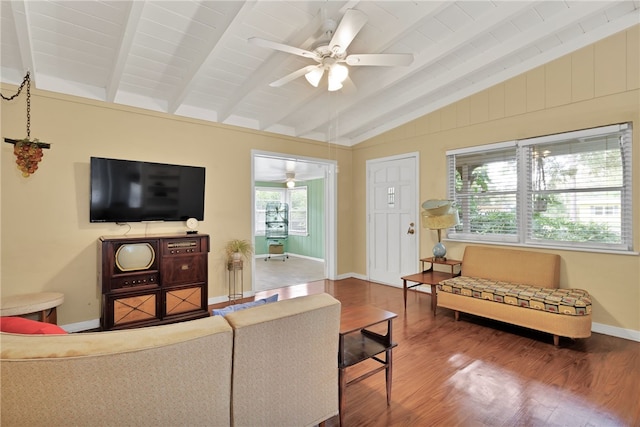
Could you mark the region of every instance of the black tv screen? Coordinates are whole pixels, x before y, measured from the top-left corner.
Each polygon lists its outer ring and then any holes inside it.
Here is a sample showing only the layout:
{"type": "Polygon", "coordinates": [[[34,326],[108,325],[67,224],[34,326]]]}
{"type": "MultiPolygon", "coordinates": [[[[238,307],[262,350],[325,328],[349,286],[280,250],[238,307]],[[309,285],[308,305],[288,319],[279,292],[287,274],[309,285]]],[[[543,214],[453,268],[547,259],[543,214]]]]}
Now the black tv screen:
{"type": "Polygon", "coordinates": [[[184,221],[189,218],[204,219],[204,203],[205,167],[199,167],[125,160],[91,157],[90,164],[91,191],[90,200],[90,222],[184,221]]]}

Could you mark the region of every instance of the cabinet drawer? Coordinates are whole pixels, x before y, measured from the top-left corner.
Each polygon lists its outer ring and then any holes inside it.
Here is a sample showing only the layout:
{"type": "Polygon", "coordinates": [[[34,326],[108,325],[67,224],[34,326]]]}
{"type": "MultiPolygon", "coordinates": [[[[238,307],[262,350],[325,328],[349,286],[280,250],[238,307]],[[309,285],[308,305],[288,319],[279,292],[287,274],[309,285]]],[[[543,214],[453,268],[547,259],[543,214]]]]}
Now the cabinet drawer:
{"type": "Polygon", "coordinates": [[[207,253],[195,254],[185,256],[175,256],[163,258],[162,263],[161,270],[162,286],[185,283],[204,282],[207,280],[207,253]]]}
{"type": "Polygon", "coordinates": [[[195,286],[189,286],[171,289],[164,291],[164,302],[165,306],[164,310],[163,317],[173,316],[185,313],[200,311],[207,311],[207,306],[204,300],[205,292],[204,284],[199,284],[195,286]]]}
{"type": "Polygon", "coordinates": [[[154,291],[152,292],[144,292],[119,296],[106,296],[103,324],[103,329],[108,329],[120,327],[125,327],[130,324],[141,323],[160,320],[160,291],[154,291]]]}

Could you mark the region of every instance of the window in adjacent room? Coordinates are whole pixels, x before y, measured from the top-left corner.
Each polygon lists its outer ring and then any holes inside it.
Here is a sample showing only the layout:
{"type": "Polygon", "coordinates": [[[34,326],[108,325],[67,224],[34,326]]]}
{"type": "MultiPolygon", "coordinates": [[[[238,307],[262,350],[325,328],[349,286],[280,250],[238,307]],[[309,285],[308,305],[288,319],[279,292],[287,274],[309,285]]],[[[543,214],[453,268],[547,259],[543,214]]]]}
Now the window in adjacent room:
{"type": "Polygon", "coordinates": [[[458,150],[448,151],[448,195],[456,201],[462,223],[447,236],[451,239],[511,243],[535,246],[632,251],[631,176],[631,124],[621,124],[458,150]]]}
{"type": "Polygon", "coordinates": [[[276,202],[287,203],[289,206],[289,235],[307,235],[307,224],[308,220],[307,211],[307,186],[297,186],[291,189],[279,187],[256,187],[255,194],[255,231],[256,235],[265,235],[265,216],[266,206],[268,202],[276,202]]]}

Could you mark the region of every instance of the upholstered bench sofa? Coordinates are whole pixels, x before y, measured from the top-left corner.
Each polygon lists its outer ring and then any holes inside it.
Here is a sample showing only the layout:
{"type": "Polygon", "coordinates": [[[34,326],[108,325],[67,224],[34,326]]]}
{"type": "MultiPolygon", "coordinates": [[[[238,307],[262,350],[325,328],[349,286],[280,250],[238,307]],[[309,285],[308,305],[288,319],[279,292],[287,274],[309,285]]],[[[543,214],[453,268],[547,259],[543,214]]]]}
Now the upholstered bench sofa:
{"type": "Polygon", "coordinates": [[[88,426],[97,425],[124,426],[295,426],[315,425],[338,414],[338,373],[337,358],[341,303],[328,294],[317,294],[267,304],[228,314],[161,326],[127,330],[59,335],[31,335],[0,333],[1,426],[88,426]]]}
{"type": "Polygon", "coordinates": [[[491,247],[467,246],[463,256],[460,276],[442,281],[438,286],[437,306],[454,310],[457,321],[460,312],[467,313],[552,334],[554,345],[559,346],[559,337],[586,338],[591,335],[591,302],[589,294],[585,290],[559,288],[560,264],[560,255],[530,251],[491,247]]]}

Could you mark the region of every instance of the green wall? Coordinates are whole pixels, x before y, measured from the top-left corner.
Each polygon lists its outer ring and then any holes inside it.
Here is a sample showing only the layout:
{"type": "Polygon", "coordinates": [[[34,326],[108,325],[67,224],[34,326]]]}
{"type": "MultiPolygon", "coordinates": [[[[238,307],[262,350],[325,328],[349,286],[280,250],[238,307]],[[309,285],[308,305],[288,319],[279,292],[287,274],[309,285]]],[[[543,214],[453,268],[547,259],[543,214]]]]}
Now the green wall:
{"type": "MultiPolygon", "coordinates": [[[[324,259],[325,214],[324,203],[325,182],[323,178],[318,180],[302,181],[295,182],[297,186],[307,186],[308,216],[308,236],[290,235],[285,244],[285,249],[288,253],[298,255],[319,259],[324,259]]],[[[256,255],[264,255],[268,253],[267,243],[264,236],[254,236],[255,252],[256,255]]],[[[285,187],[280,183],[256,182],[255,187],[285,187]]]]}

